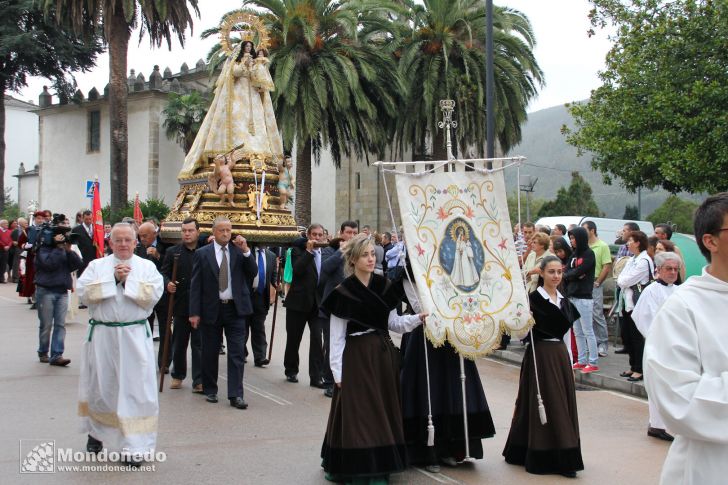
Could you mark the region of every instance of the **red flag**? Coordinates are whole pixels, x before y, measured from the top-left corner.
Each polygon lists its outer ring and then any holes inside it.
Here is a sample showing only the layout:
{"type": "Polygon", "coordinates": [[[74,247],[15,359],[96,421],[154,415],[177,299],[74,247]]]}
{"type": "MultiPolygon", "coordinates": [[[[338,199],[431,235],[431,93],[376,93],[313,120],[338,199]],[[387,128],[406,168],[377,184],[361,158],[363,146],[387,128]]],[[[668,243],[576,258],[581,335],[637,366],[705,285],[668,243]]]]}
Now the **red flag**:
{"type": "Polygon", "coordinates": [[[96,254],[98,259],[104,256],[104,223],[102,214],[98,180],[96,180],[94,184],[93,203],[92,207],[93,217],[93,236],[94,246],[96,246],[96,254]]]}
{"type": "Polygon", "coordinates": [[[133,215],[133,218],[137,224],[137,225],[141,225],[143,221],[143,215],[140,207],[139,196],[137,192],[135,199],[133,215]]]}

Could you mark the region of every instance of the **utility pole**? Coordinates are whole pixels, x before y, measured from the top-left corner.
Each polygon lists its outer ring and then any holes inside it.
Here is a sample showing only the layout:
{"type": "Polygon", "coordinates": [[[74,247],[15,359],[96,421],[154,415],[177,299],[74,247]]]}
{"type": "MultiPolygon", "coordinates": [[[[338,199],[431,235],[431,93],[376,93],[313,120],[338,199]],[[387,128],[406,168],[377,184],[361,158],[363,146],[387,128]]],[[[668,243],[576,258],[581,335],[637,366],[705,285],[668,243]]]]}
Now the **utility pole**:
{"type": "MultiPolygon", "coordinates": [[[[486,0],[486,158],[495,158],[495,135],[494,118],[495,112],[494,89],[494,54],[493,31],[493,0],[486,0]]],[[[492,162],[487,162],[487,168],[492,168],[492,162]]]]}
{"type": "Polygon", "coordinates": [[[538,177],[533,177],[529,175],[522,175],[519,181],[519,187],[522,192],[526,192],[526,221],[531,222],[530,207],[530,203],[531,195],[534,191],[534,188],[538,180],[538,177]]]}

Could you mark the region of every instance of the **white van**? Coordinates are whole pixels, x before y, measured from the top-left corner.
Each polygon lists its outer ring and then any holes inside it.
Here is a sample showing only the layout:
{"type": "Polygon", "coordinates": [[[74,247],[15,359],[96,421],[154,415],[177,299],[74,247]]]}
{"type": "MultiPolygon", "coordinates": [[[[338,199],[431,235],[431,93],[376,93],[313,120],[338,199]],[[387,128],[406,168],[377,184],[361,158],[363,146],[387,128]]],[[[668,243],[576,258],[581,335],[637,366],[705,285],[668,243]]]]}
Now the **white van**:
{"type": "Polygon", "coordinates": [[[574,216],[554,216],[552,217],[545,217],[541,218],[534,223],[537,225],[544,225],[552,228],[557,224],[562,224],[568,228],[572,224],[580,226],[587,221],[593,221],[596,225],[599,238],[611,245],[617,238],[617,232],[621,230],[626,222],[633,222],[637,223],[641,231],[645,233],[648,237],[654,235],[654,227],[652,223],[648,221],[633,221],[625,219],[616,219],[592,217],[574,216]]]}

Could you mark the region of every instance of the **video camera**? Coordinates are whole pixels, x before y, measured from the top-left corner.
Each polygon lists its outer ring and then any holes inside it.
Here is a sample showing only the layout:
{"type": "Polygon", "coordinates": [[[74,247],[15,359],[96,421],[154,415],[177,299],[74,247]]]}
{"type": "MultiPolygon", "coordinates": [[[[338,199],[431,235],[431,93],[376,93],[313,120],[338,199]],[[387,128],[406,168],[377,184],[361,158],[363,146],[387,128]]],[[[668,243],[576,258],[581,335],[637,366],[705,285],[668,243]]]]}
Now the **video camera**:
{"type": "Polygon", "coordinates": [[[65,222],[66,218],[65,214],[53,214],[52,222],[48,223],[43,223],[39,228],[39,235],[37,240],[40,245],[48,247],[55,247],[67,244],[77,244],[78,240],[78,234],[71,233],[71,228],[61,224],[65,222]],[[59,241],[55,240],[57,235],[64,235],[63,240],[59,241]]]}

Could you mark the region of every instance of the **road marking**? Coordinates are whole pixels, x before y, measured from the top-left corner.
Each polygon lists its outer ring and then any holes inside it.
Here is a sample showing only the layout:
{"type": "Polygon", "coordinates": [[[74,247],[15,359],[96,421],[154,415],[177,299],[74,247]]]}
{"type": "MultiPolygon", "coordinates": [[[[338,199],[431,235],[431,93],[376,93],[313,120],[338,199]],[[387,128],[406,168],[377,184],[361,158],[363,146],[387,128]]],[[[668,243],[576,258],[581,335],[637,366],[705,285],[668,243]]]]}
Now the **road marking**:
{"type": "Polygon", "coordinates": [[[288,405],[292,405],[293,403],[285,399],[280,396],[276,395],[257,387],[250,384],[244,384],[244,388],[254,393],[273,401],[282,406],[288,405]]]}
{"type": "Polygon", "coordinates": [[[447,483],[462,484],[465,482],[458,481],[447,476],[441,473],[431,473],[423,469],[418,467],[414,467],[415,470],[432,479],[440,483],[447,483]]]}
{"type": "MultiPolygon", "coordinates": [[[[243,386],[248,391],[274,402],[279,405],[284,406],[288,405],[292,405],[293,403],[281,397],[264,390],[253,385],[244,383],[243,386]]],[[[220,379],[227,381],[228,379],[222,376],[219,376],[220,379]]]]}
{"type": "Polygon", "coordinates": [[[516,368],[520,369],[520,365],[516,365],[509,362],[504,361],[494,358],[486,357],[484,357],[481,359],[490,362],[499,364],[503,366],[509,367],[516,368]]]}
{"type": "Polygon", "coordinates": [[[642,403],[646,405],[648,404],[648,401],[640,398],[627,395],[617,392],[606,390],[603,391],[603,392],[619,397],[630,400],[642,403]]]}

